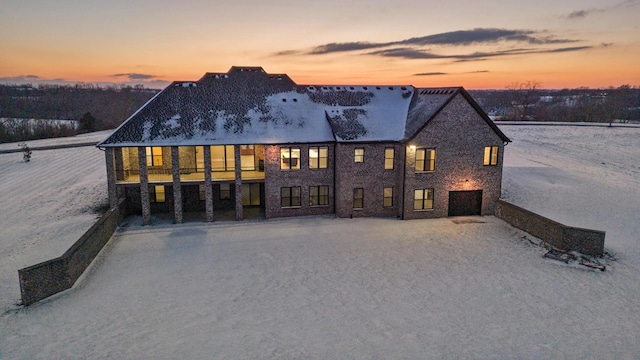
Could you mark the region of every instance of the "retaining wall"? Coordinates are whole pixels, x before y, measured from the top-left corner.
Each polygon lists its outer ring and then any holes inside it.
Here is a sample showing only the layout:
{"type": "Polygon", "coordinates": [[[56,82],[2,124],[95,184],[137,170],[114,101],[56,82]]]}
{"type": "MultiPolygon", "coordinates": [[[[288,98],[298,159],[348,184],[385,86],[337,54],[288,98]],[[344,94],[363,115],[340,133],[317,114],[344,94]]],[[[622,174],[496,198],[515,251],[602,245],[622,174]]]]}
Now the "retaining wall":
{"type": "Polygon", "coordinates": [[[72,287],[77,280],[87,268],[111,237],[121,220],[126,214],[126,203],[121,199],[116,207],[110,209],[61,256],[41,263],[18,270],[21,291],[22,305],[29,305],[72,287]]]}
{"type": "Polygon", "coordinates": [[[568,251],[573,250],[584,254],[598,256],[603,255],[604,251],[605,232],[597,230],[585,229],[568,226],[549,219],[517,206],[502,200],[497,200],[494,210],[495,216],[507,222],[513,226],[530,234],[557,248],[568,251]]]}

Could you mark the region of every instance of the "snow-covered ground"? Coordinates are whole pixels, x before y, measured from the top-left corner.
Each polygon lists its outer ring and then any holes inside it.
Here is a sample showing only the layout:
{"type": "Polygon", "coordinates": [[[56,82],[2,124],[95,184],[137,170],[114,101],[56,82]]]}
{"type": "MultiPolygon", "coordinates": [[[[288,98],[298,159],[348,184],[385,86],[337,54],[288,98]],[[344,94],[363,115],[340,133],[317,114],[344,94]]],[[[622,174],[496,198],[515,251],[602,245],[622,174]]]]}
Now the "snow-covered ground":
{"type": "Polygon", "coordinates": [[[33,162],[42,157],[40,178],[24,169],[37,163],[20,164],[20,154],[0,154],[0,262],[0,307],[0,358],[152,358],[156,359],[359,358],[635,359],[640,353],[640,246],[639,189],[640,128],[616,128],[505,126],[501,129],[514,141],[506,147],[503,195],[508,200],[567,224],[607,231],[606,248],[616,258],[606,257],[607,272],[568,267],[542,257],[543,250],[528,241],[531,237],[493,217],[470,217],[405,221],[386,219],[340,219],[313,217],[250,222],[195,223],[141,227],[135,217],[117,233],[87,273],[73,289],[26,309],[12,305],[19,296],[16,268],[62,253],[69,244],[59,239],[71,229],[88,228],[94,214],[82,215],[105,195],[103,152],[88,147],[85,156],[75,155],[70,149],[34,152],[33,162]],[[89,193],[102,192],[93,199],[69,201],[63,192],[78,194],[86,187],[89,193]],[[27,185],[18,185],[25,179],[35,182],[28,188],[38,196],[19,195],[27,185]]]}

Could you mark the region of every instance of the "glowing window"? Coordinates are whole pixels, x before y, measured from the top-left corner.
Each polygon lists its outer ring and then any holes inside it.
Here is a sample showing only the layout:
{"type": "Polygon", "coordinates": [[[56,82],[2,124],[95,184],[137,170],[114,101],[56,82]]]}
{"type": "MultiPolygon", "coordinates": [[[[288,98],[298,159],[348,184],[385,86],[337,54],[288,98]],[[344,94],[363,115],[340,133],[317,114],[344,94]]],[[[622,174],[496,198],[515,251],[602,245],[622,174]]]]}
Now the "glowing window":
{"type": "Polygon", "coordinates": [[[498,163],[498,146],[488,146],[484,148],[484,165],[497,165],[498,163]]]}

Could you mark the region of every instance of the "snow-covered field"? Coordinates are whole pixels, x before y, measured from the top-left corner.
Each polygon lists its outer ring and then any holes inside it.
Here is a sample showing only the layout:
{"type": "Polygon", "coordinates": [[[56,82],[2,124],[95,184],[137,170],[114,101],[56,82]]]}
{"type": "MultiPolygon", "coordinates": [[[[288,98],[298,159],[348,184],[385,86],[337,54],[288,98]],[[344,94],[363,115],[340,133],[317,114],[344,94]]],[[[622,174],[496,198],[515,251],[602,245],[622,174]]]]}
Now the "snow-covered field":
{"type": "Polygon", "coordinates": [[[501,129],[514,141],[506,147],[503,195],[508,200],[567,224],[607,231],[607,272],[568,267],[542,257],[543,250],[526,240],[531,237],[493,217],[473,217],[404,221],[385,219],[339,219],[315,217],[249,222],[195,223],[141,227],[135,218],[119,231],[75,288],[29,308],[18,307],[17,268],[61,254],[95,219],[89,209],[105,200],[104,153],[91,147],[35,152],[31,164],[20,163],[20,153],[0,155],[0,358],[58,358],[251,359],[262,358],[299,359],[358,358],[636,359],[640,353],[640,241],[639,188],[640,128],[505,126],[501,129]]]}

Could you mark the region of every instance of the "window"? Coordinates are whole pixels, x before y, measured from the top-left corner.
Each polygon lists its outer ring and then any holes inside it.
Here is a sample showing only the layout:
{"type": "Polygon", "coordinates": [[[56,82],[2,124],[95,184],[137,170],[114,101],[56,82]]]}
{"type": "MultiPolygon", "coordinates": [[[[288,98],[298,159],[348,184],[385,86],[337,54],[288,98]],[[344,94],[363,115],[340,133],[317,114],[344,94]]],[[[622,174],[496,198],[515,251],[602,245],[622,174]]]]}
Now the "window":
{"type": "Polygon", "coordinates": [[[354,189],[353,202],[353,208],[356,209],[362,209],[363,207],[363,188],[356,188],[354,189]]]}
{"type": "Polygon", "coordinates": [[[393,205],[393,187],[384,187],[383,190],[383,207],[392,207],[393,205]]]}
{"type": "Polygon", "coordinates": [[[206,199],[205,189],[205,185],[201,184],[199,184],[199,200],[201,201],[205,201],[206,199]]]}
{"type": "Polygon", "coordinates": [[[416,172],[430,171],[434,171],[435,167],[435,149],[416,149],[416,162],[415,166],[416,172]]]}
{"type": "Polygon", "coordinates": [[[281,157],[281,170],[295,170],[300,169],[300,148],[283,147],[280,149],[281,157]]]}
{"type": "Polygon", "coordinates": [[[246,183],[242,185],[242,202],[243,206],[258,206],[261,204],[261,200],[260,183],[246,183]]]}
{"type": "Polygon", "coordinates": [[[301,187],[281,187],[281,207],[297,207],[301,206],[300,195],[301,191],[301,187]]]}
{"type": "Polygon", "coordinates": [[[384,168],[392,170],[394,167],[394,148],[387,148],[386,147],[385,152],[384,168]]]}
{"type": "Polygon", "coordinates": [[[426,189],[416,189],[414,193],[414,210],[422,210],[433,209],[433,188],[428,188],[426,189]]]}
{"type": "Polygon", "coordinates": [[[240,145],[241,165],[241,170],[246,171],[251,171],[255,170],[255,149],[254,145],[240,145]]]}
{"type": "Polygon", "coordinates": [[[497,165],[498,163],[498,146],[488,146],[484,148],[484,165],[497,165]]]}
{"type": "Polygon", "coordinates": [[[162,147],[146,147],[146,158],[147,166],[162,166],[163,162],[162,161],[162,147]]]}
{"type": "Polygon", "coordinates": [[[149,194],[150,202],[155,203],[161,203],[165,202],[165,187],[162,185],[151,185],[149,189],[149,194]]]}
{"type": "Polygon", "coordinates": [[[354,162],[357,163],[363,163],[364,161],[364,148],[355,148],[354,155],[354,162]]]}
{"type": "Polygon", "coordinates": [[[234,145],[218,145],[216,146],[211,146],[211,163],[212,171],[235,171],[235,164],[234,145]]]}
{"type": "Polygon", "coordinates": [[[231,198],[230,185],[229,183],[221,183],[220,185],[220,189],[219,196],[220,200],[228,200],[231,198]]]}
{"type": "Polygon", "coordinates": [[[328,192],[329,186],[311,186],[310,189],[309,199],[310,201],[310,206],[314,206],[329,205],[329,197],[328,192]]]}
{"type": "Polygon", "coordinates": [[[322,169],[327,168],[328,147],[309,147],[309,169],[322,169]]]}

